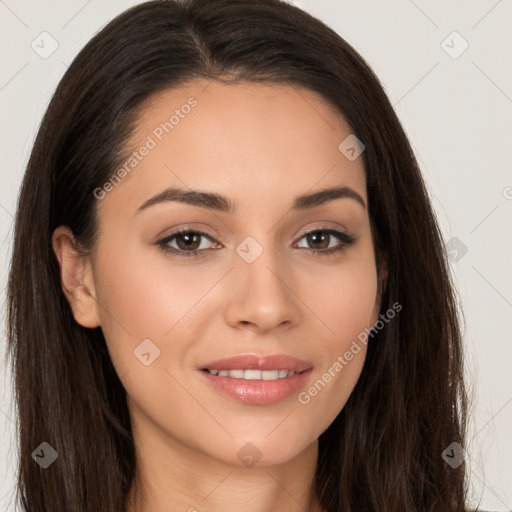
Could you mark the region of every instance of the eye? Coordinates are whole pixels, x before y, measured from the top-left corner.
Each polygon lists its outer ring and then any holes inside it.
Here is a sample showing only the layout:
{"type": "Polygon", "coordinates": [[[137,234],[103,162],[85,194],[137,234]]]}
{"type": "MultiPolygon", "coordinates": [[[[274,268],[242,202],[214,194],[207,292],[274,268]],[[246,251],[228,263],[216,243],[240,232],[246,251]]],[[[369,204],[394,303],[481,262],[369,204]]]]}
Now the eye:
{"type": "Polygon", "coordinates": [[[203,237],[209,240],[215,244],[219,244],[212,237],[203,231],[193,230],[185,228],[181,228],[170,235],[162,239],[157,242],[161,249],[175,255],[179,258],[184,257],[195,257],[199,256],[199,250],[203,251],[206,248],[198,241],[203,237]],[[176,238],[177,248],[170,245],[176,238]]]}
{"type": "Polygon", "coordinates": [[[354,243],[356,239],[347,233],[329,228],[325,227],[321,228],[317,228],[304,234],[301,239],[305,238],[308,244],[318,245],[322,246],[318,249],[312,248],[312,254],[316,256],[327,256],[344,251],[346,247],[354,243]],[[336,245],[332,246],[329,242],[333,237],[338,239],[340,242],[336,245]]]}
{"type": "MultiPolygon", "coordinates": [[[[201,238],[208,239],[215,247],[221,244],[208,234],[202,231],[185,228],[181,228],[170,235],[158,241],[157,243],[163,251],[170,253],[178,258],[197,257],[208,248],[208,243],[204,244],[201,243],[201,238]],[[171,245],[176,242],[176,246],[171,245]]],[[[299,240],[306,239],[306,242],[311,245],[320,245],[320,248],[309,248],[313,255],[318,256],[325,256],[341,252],[348,246],[354,243],[356,239],[347,233],[329,228],[325,227],[321,227],[304,234],[299,240]],[[334,236],[340,242],[333,247],[330,243],[334,236]]]]}

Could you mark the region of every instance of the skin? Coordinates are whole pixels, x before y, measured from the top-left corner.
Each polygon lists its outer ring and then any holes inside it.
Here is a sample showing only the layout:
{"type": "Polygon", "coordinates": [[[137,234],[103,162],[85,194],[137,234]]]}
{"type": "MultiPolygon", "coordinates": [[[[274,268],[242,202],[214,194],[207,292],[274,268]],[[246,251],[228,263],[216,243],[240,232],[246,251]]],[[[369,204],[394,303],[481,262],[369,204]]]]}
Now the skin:
{"type": "MultiPolygon", "coordinates": [[[[62,285],[78,323],[87,328],[101,326],[114,365],[127,393],[137,453],[139,494],[152,512],[173,510],[214,512],[286,510],[291,512],[317,509],[307,508],[318,454],[318,439],[343,408],[359,377],[367,351],[364,347],[306,406],[298,402],[297,394],[271,405],[248,405],[220,394],[198,374],[198,365],[237,354],[288,354],[313,364],[306,390],[344,354],[360,333],[378,321],[380,295],[368,209],[352,198],[341,198],[307,210],[291,211],[293,198],[332,186],[348,186],[359,194],[367,206],[366,181],[362,157],[350,162],[337,148],[352,130],[317,94],[301,88],[270,84],[227,84],[199,82],[158,94],[147,104],[132,139],[134,149],[141,147],[155,128],[193,95],[199,104],[118,184],[98,202],[99,241],[85,258],[73,249],[71,231],[62,225],[53,234],[53,246],[61,267],[62,285]],[[177,202],[160,203],[134,214],[145,201],[170,186],[220,193],[237,203],[235,215],[177,202]],[[155,242],[182,226],[206,231],[216,242],[202,236],[194,247],[202,256],[179,259],[163,251],[155,242]],[[308,241],[305,232],[326,227],[350,233],[357,240],[340,252],[325,256],[313,254],[342,243],[334,236],[308,241]],[[143,339],[151,339],[161,354],[147,367],[133,353],[143,339]],[[264,251],[253,263],[246,262],[235,250],[250,235],[264,251]],[[246,467],[236,454],[249,441],[262,453],[256,466],[246,467]]],[[[128,512],[146,510],[132,500],[128,512]]],[[[169,244],[177,250],[186,246],[176,238],[169,244]]]]}

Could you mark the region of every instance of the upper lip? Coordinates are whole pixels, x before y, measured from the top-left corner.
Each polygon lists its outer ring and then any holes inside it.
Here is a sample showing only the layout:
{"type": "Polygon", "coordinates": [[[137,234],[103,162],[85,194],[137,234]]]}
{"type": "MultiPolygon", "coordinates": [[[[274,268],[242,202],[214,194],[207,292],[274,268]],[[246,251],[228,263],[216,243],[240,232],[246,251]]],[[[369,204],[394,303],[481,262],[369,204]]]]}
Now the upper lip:
{"type": "Polygon", "coordinates": [[[296,372],[302,372],[311,368],[311,364],[305,361],[283,354],[264,355],[244,354],[234,356],[210,362],[200,367],[202,369],[229,370],[242,369],[277,370],[292,370],[296,372]]]}

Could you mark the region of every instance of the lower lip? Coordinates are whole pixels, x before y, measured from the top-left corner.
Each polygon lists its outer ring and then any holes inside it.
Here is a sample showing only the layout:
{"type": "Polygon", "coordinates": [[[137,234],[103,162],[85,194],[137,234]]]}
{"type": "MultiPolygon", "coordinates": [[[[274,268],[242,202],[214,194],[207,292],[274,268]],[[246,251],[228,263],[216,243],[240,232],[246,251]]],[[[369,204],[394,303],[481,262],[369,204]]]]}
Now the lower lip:
{"type": "Polygon", "coordinates": [[[303,372],[290,377],[270,381],[260,380],[249,380],[226,377],[221,377],[213,375],[206,371],[200,371],[212,386],[224,394],[246,404],[257,405],[265,405],[275,403],[285,399],[297,392],[305,383],[313,369],[311,368],[303,372]]]}

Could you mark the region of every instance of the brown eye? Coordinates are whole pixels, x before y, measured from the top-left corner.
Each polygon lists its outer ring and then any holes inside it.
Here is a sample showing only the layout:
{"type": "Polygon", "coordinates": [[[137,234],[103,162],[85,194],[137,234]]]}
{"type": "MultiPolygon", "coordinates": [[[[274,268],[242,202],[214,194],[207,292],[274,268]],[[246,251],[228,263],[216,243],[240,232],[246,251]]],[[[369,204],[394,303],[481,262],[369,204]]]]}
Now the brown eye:
{"type": "Polygon", "coordinates": [[[200,245],[200,239],[203,235],[192,233],[186,233],[182,234],[180,233],[174,237],[179,248],[183,250],[197,250],[200,245]]]}
{"type": "Polygon", "coordinates": [[[306,237],[308,244],[313,245],[315,249],[327,249],[329,246],[330,238],[332,238],[332,235],[323,233],[323,232],[318,231],[311,233],[307,234],[306,237]]]}
{"type": "MultiPolygon", "coordinates": [[[[168,236],[158,241],[158,244],[162,250],[172,254],[179,258],[184,257],[195,257],[202,256],[208,246],[201,247],[201,243],[204,238],[208,240],[215,246],[220,246],[220,244],[205,232],[183,228],[180,229],[168,236]],[[176,246],[170,244],[174,242],[176,246]]],[[[342,252],[346,247],[354,242],[355,238],[348,234],[334,229],[324,228],[326,229],[317,229],[304,234],[300,239],[306,239],[307,247],[315,256],[326,255],[342,252]],[[333,239],[338,239],[339,243],[334,246],[330,245],[333,239]]]]}
{"type": "Polygon", "coordinates": [[[306,242],[316,256],[327,255],[343,251],[347,246],[355,242],[355,238],[346,233],[337,230],[329,229],[317,229],[304,234],[300,239],[306,239],[306,242]],[[341,242],[336,245],[330,247],[330,243],[333,237],[338,239],[341,242]]]}
{"type": "Polygon", "coordinates": [[[204,237],[214,244],[218,243],[210,236],[207,233],[200,231],[181,228],[180,229],[168,236],[158,241],[158,244],[164,251],[172,253],[180,257],[188,257],[192,256],[196,257],[208,247],[201,247],[201,242],[204,237]],[[176,243],[176,248],[170,245],[174,240],[176,243]]]}

